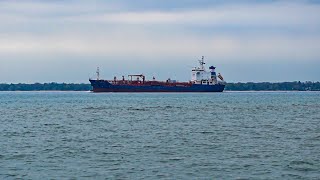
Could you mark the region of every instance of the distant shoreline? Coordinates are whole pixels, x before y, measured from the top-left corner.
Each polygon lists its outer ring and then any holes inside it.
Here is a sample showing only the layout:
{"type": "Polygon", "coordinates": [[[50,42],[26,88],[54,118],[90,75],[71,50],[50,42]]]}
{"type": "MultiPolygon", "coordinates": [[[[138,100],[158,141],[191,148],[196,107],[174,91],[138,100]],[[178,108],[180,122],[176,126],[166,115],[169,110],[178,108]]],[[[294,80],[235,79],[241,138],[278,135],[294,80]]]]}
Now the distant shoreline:
{"type": "MultiPolygon", "coordinates": [[[[305,91],[291,90],[283,91],[285,90],[246,90],[242,91],[230,90],[226,90],[222,92],[219,93],[231,93],[229,92],[236,93],[251,93],[262,92],[260,93],[267,92],[271,93],[274,92],[284,92],[282,93],[291,92],[320,92],[320,90],[305,91]]],[[[23,92],[40,92],[38,93],[47,92],[57,93],[70,92],[82,92],[93,93],[92,91],[88,91],[82,90],[84,91],[65,90],[54,90],[56,91],[50,90],[31,90],[25,91],[27,90],[20,90],[14,91],[10,90],[12,91],[0,91],[0,93],[3,92],[18,92],[16,93],[23,92]]],[[[180,93],[178,92],[101,92],[99,93],[95,93],[97,94],[116,93],[120,94],[131,93],[135,93],[139,94],[144,93],[150,93],[148,94],[157,93],[161,94],[170,93],[175,94],[180,93]]],[[[187,93],[187,94],[198,93],[204,93],[211,94],[216,92],[180,92],[182,94],[187,93]]]]}
{"type": "MultiPolygon", "coordinates": [[[[292,82],[276,82],[278,83],[265,82],[253,83],[255,82],[239,83],[227,83],[225,90],[226,92],[231,91],[237,91],[242,92],[247,91],[270,91],[268,92],[275,91],[320,91],[320,82],[315,82],[307,81],[305,82],[296,81],[292,82]]],[[[21,83],[14,84],[0,83],[0,91],[54,91],[61,92],[70,91],[90,91],[92,88],[90,84],[80,83],[57,83],[53,82],[51,83],[35,83],[31,84],[21,83]]]]}

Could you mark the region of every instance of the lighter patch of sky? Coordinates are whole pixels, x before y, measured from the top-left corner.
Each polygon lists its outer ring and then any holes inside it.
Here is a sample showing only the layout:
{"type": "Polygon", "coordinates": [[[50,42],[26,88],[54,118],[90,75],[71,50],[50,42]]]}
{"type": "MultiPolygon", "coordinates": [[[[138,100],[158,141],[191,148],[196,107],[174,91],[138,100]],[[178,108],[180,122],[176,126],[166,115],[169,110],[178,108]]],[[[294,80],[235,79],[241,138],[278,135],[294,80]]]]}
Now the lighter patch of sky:
{"type": "Polygon", "coordinates": [[[106,78],[112,78],[113,74],[120,75],[133,72],[143,72],[151,77],[167,78],[169,76],[182,80],[188,80],[190,68],[196,64],[201,55],[206,55],[208,64],[217,65],[228,81],[284,81],[305,80],[318,81],[320,76],[316,70],[320,56],[320,5],[314,1],[209,1],[204,0],[198,1],[185,0],[172,3],[168,1],[146,1],[142,0],[134,1],[125,0],[117,1],[20,1],[0,1],[0,82],[46,82],[50,81],[67,82],[85,82],[98,65],[104,70],[106,78]],[[246,67],[239,71],[234,67],[246,67]]]}

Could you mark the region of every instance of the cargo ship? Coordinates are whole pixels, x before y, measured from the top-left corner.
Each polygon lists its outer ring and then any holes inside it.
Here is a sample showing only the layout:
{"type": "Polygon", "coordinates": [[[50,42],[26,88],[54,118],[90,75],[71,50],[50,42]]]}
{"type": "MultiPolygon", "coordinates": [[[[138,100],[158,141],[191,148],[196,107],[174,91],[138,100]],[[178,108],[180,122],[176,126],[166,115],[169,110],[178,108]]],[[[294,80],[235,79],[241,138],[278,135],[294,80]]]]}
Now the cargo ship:
{"type": "Polygon", "coordinates": [[[157,81],[153,76],[152,80],[146,80],[146,77],[142,74],[136,74],[128,75],[127,80],[123,75],[121,80],[116,77],[112,80],[106,80],[100,79],[100,72],[98,66],[96,73],[98,78],[94,79],[89,79],[92,87],[92,92],[223,92],[226,83],[220,73],[216,74],[216,67],[212,66],[209,67],[209,71],[207,71],[205,67],[204,56],[199,61],[200,66],[192,68],[191,73],[191,80],[188,82],[179,82],[175,80],[171,80],[170,78],[165,81],[157,81]]]}

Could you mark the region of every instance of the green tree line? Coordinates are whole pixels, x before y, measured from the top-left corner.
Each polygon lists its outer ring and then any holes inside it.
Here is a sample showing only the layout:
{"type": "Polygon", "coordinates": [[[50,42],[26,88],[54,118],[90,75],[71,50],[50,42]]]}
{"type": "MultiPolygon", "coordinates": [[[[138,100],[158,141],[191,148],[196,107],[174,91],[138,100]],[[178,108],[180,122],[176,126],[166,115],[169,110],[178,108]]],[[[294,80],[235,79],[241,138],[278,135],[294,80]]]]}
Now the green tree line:
{"type": "Polygon", "coordinates": [[[88,91],[91,89],[91,85],[89,84],[84,84],[64,83],[57,83],[54,82],[50,83],[43,83],[25,84],[21,83],[17,84],[0,84],[0,91],[88,91]]]}
{"type": "Polygon", "coordinates": [[[267,82],[253,83],[255,82],[239,83],[228,83],[226,86],[225,90],[234,91],[320,91],[320,82],[313,82],[309,81],[305,82],[296,81],[294,82],[279,82],[275,83],[267,82]]]}

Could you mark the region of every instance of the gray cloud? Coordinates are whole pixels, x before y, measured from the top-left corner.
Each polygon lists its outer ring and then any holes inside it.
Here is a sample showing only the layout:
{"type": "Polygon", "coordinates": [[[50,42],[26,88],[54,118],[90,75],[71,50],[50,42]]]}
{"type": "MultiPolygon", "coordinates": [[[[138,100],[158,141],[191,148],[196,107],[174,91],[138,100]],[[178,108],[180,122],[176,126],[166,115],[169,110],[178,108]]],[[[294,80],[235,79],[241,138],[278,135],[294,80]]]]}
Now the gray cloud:
{"type": "MultiPolygon", "coordinates": [[[[17,1],[1,1],[0,6],[0,57],[1,68],[17,67],[20,63],[39,64],[50,72],[50,65],[58,61],[74,63],[74,59],[78,58],[78,63],[86,65],[77,67],[83,72],[89,63],[88,59],[105,59],[106,65],[113,62],[107,58],[116,58],[129,64],[138,59],[145,63],[156,64],[160,66],[159,62],[166,63],[173,61],[177,63],[184,63],[184,59],[192,59],[201,55],[205,55],[213,59],[218,59],[226,63],[257,63],[264,62],[277,63],[277,61],[288,62],[315,63],[320,57],[319,49],[320,43],[320,5],[308,2],[298,1],[281,1],[273,3],[226,3],[218,2],[217,6],[207,1],[208,6],[186,7],[173,9],[164,5],[160,8],[156,8],[152,5],[144,8],[136,8],[131,4],[124,1],[111,1],[107,3],[100,1],[89,3],[85,1],[68,2],[60,1],[45,2],[41,1],[27,1],[21,3],[17,1]]],[[[98,65],[101,61],[96,61],[94,66],[98,65]]],[[[26,73],[22,68],[21,73],[26,73]]],[[[62,64],[58,63],[57,67],[62,64]]]]}

